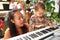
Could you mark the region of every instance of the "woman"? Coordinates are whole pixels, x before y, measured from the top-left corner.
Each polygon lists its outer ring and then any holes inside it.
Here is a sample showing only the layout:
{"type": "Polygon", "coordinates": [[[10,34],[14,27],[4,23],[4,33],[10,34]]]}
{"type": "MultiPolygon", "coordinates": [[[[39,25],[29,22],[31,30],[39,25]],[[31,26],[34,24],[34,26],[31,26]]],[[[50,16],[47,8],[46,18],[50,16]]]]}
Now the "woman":
{"type": "Polygon", "coordinates": [[[24,20],[22,15],[18,10],[14,10],[11,12],[9,12],[8,17],[8,24],[9,26],[5,32],[4,36],[4,40],[8,39],[9,38],[23,34],[29,32],[29,25],[25,23],[24,24],[24,20]]]}

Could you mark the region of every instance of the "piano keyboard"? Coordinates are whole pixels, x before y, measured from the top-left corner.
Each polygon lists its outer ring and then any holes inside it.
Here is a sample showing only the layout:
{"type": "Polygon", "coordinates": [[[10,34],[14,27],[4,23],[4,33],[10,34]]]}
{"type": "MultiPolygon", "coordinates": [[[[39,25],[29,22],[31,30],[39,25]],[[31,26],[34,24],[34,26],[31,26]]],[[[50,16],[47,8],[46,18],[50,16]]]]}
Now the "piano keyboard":
{"type": "Polygon", "coordinates": [[[25,34],[20,35],[12,38],[6,40],[39,40],[43,39],[43,38],[53,34],[54,32],[54,31],[58,30],[57,26],[55,29],[48,28],[50,27],[46,27],[35,31],[29,32],[25,34]]]}

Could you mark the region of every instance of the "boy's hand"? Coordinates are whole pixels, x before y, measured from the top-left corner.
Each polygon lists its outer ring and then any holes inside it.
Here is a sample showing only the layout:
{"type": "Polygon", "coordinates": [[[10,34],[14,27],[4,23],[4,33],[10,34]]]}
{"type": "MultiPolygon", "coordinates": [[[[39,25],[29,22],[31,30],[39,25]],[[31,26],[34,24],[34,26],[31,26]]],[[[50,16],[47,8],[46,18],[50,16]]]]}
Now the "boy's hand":
{"type": "Polygon", "coordinates": [[[35,25],[35,28],[42,28],[46,27],[42,24],[43,25],[35,25]]]}
{"type": "Polygon", "coordinates": [[[50,22],[48,22],[51,29],[52,28],[56,28],[54,24],[50,22]]]}
{"type": "Polygon", "coordinates": [[[53,25],[50,25],[50,28],[57,28],[53,25]]]}

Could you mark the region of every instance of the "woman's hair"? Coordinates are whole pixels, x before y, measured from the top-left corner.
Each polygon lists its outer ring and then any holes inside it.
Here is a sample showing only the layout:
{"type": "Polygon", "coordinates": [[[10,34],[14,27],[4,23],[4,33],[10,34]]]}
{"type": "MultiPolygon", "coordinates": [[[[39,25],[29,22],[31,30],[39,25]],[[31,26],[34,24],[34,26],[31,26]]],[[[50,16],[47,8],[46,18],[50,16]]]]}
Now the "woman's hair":
{"type": "Polygon", "coordinates": [[[12,37],[19,35],[17,33],[17,31],[14,23],[11,22],[11,18],[13,21],[15,12],[19,11],[17,10],[11,10],[13,11],[9,12],[7,22],[8,20],[8,25],[10,29],[11,38],[12,37]]]}
{"type": "Polygon", "coordinates": [[[45,5],[41,2],[38,2],[35,7],[35,10],[38,10],[40,8],[45,9],[45,5]]]}

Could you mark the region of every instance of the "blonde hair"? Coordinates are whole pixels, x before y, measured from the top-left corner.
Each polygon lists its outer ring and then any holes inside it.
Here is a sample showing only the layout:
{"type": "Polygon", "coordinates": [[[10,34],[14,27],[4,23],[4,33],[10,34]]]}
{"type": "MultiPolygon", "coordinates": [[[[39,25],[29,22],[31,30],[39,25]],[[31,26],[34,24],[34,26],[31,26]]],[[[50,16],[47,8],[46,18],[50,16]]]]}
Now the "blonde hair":
{"type": "Polygon", "coordinates": [[[41,2],[38,2],[35,7],[35,10],[38,10],[40,8],[45,9],[45,5],[41,2]]]}

